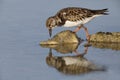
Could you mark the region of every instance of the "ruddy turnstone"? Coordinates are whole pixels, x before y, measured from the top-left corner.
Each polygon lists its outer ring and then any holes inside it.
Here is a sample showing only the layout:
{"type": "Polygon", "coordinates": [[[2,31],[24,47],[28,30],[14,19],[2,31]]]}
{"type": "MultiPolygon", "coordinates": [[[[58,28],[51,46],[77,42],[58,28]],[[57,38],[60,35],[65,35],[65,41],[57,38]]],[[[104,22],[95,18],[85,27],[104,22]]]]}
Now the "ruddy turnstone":
{"type": "Polygon", "coordinates": [[[89,9],[85,8],[73,7],[70,7],[62,9],[61,10],[57,12],[57,14],[48,18],[46,22],[46,27],[48,28],[50,37],[51,37],[52,33],[52,29],[56,27],[62,26],[66,27],[70,27],[79,26],[72,32],[76,32],[78,31],[82,28],[84,29],[87,37],[87,40],[91,39],[90,38],[90,36],[87,29],[84,25],[84,24],[88,22],[94,18],[98,16],[104,15],[108,15],[108,13],[105,13],[109,10],[108,9],[94,10],[89,9]]]}

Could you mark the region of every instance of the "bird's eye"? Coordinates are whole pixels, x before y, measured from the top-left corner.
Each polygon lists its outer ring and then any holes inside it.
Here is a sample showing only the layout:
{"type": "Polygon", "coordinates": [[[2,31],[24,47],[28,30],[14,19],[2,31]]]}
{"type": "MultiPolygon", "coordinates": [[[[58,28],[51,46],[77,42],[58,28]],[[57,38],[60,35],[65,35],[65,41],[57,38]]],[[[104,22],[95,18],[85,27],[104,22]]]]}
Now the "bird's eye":
{"type": "Polygon", "coordinates": [[[50,26],[50,24],[47,25],[50,26]]]}

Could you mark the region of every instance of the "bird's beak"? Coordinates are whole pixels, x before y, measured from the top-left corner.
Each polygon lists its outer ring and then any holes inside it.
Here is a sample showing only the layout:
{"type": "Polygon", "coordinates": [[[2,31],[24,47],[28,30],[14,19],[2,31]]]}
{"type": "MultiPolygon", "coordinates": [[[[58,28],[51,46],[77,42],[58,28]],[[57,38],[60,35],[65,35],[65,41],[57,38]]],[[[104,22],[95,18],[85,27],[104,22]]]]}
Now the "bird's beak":
{"type": "Polygon", "coordinates": [[[50,27],[49,32],[50,38],[52,34],[52,29],[50,27]]]}

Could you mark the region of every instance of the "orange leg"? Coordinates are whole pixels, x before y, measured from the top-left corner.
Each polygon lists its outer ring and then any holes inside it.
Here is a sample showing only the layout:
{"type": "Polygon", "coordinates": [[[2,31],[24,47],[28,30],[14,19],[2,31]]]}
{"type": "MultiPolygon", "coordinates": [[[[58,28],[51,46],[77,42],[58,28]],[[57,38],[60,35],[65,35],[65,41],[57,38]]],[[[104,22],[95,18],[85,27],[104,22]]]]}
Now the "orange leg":
{"type": "Polygon", "coordinates": [[[90,36],[88,30],[85,26],[82,26],[82,27],[84,30],[86,34],[87,40],[90,41],[90,36]]]}
{"type": "Polygon", "coordinates": [[[79,31],[80,30],[82,26],[78,26],[73,32],[75,32],[75,33],[79,31]]]}
{"type": "Polygon", "coordinates": [[[88,50],[88,46],[87,48],[86,46],[83,53],[80,53],[76,50],[74,50],[74,54],[75,52],[77,56],[78,55],[85,56],[83,55],[87,54],[88,50]]]}
{"type": "Polygon", "coordinates": [[[81,25],[82,26],[78,26],[73,32],[77,33],[75,32],[77,32],[82,28],[83,28],[86,34],[87,40],[89,41],[90,40],[90,36],[88,32],[88,30],[85,26],[81,25]]]}

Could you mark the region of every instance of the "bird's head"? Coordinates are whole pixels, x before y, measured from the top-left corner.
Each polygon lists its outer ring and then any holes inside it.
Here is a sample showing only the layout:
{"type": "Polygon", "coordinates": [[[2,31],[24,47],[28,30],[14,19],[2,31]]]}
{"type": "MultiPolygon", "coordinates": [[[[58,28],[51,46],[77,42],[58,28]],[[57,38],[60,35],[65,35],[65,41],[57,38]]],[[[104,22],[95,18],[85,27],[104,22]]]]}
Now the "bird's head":
{"type": "Polygon", "coordinates": [[[49,17],[46,22],[46,26],[49,32],[50,38],[52,34],[52,29],[56,27],[57,26],[56,23],[56,18],[54,17],[49,17]]]}

